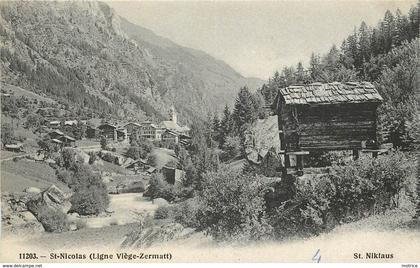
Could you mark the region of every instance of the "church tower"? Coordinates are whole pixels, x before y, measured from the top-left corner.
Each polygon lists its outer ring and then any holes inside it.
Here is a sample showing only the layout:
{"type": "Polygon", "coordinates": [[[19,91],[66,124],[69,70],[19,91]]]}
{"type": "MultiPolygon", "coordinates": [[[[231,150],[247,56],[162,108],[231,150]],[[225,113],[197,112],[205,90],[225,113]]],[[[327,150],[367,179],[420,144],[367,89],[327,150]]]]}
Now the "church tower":
{"type": "Polygon", "coordinates": [[[172,104],[171,109],[171,116],[170,120],[174,122],[176,125],[177,123],[177,115],[175,109],[175,108],[172,104]]]}

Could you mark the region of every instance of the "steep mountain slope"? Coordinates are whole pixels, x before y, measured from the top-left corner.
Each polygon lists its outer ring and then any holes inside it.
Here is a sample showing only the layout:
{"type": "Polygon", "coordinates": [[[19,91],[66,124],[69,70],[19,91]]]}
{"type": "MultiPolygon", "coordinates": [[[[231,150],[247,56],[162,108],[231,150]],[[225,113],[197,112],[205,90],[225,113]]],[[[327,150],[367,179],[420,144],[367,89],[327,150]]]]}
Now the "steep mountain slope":
{"type": "Polygon", "coordinates": [[[165,117],[172,103],[181,114],[181,120],[189,121],[195,117],[203,117],[209,111],[220,109],[226,103],[231,103],[240,87],[246,85],[252,88],[258,87],[261,81],[243,77],[226,64],[211,57],[203,52],[179,46],[169,40],[159,37],[149,30],[133,24],[119,17],[106,4],[98,2],[70,2],[13,2],[1,3],[0,33],[0,47],[2,82],[17,85],[23,88],[48,95],[77,108],[83,114],[89,109],[99,113],[116,115],[126,118],[165,117]]]}

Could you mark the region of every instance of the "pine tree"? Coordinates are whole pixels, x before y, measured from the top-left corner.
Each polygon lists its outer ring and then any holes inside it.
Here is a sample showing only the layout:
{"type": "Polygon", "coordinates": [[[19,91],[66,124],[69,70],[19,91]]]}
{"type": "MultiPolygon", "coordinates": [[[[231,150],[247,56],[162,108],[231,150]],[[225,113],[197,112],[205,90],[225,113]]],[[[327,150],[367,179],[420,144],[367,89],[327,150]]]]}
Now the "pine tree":
{"type": "Polygon", "coordinates": [[[358,39],[356,30],[355,28],[353,34],[349,35],[347,39],[343,48],[343,53],[348,57],[349,61],[352,64],[348,67],[353,68],[359,65],[360,61],[358,61],[358,50],[359,52],[358,45],[358,39]]]}
{"type": "Polygon", "coordinates": [[[216,112],[213,117],[212,126],[212,139],[220,144],[221,144],[220,132],[221,124],[220,126],[220,121],[218,116],[216,112]]]}
{"type": "Polygon", "coordinates": [[[229,108],[226,104],[225,106],[220,124],[220,135],[219,133],[221,143],[220,144],[222,147],[226,140],[226,138],[232,134],[234,126],[234,122],[229,108]]]}
{"type": "Polygon", "coordinates": [[[316,82],[319,81],[321,81],[322,71],[320,60],[320,57],[314,53],[311,54],[310,63],[310,72],[312,80],[316,82]]]}
{"type": "Polygon", "coordinates": [[[240,134],[246,125],[253,123],[257,118],[257,112],[255,109],[255,105],[252,94],[247,87],[242,87],[239,92],[235,102],[233,117],[237,129],[240,134]]]}
{"type": "Polygon", "coordinates": [[[363,21],[360,26],[358,34],[358,38],[359,56],[359,61],[362,62],[366,62],[370,60],[371,52],[371,34],[365,22],[363,21]]]}
{"type": "Polygon", "coordinates": [[[305,73],[304,68],[302,62],[298,62],[297,66],[296,77],[296,82],[302,84],[307,82],[307,80],[305,76],[305,73]]]}
{"type": "Polygon", "coordinates": [[[395,33],[395,22],[394,15],[388,10],[387,10],[384,17],[383,21],[382,21],[380,29],[382,33],[383,37],[383,43],[384,51],[385,53],[389,51],[390,51],[393,46],[393,42],[395,42],[394,37],[393,37],[395,33]]]}

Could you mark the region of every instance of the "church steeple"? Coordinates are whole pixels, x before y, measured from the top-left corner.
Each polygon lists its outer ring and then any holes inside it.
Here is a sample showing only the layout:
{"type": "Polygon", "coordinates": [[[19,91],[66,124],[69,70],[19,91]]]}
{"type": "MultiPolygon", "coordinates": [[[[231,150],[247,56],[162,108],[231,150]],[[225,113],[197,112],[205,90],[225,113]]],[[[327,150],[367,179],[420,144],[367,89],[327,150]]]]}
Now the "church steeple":
{"type": "Polygon", "coordinates": [[[177,123],[177,116],[176,111],[174,106],[172,104],[171,109],[171,116],[170,120],[174,122],[176,125],[177,123]]]}

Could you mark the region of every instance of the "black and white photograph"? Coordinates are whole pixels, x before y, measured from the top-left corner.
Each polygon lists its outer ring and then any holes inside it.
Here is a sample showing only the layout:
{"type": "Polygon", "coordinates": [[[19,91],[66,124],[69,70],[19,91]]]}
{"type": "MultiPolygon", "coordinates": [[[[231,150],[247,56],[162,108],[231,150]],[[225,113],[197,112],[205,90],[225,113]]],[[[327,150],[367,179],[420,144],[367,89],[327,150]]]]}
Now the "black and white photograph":
{"type": "Polygon", "coordinates": [[[126,265],[200,263],[244,263],[317,264],[351,264],[355,267],[366,265],[417,268],[420,262],[420,0],[306,0],[238,1],[165,0],[94,1],[78,0],[36,1],[26,0],[6,1],[0,0],[0,86],[1,100],[0,188],[1,196],[0,264],[4,267],[45,267],[65,265],[126,265]]]}

